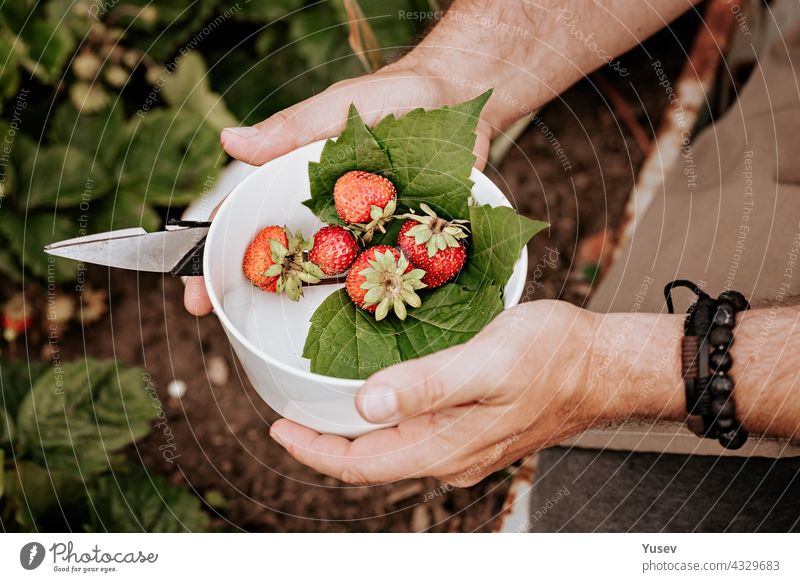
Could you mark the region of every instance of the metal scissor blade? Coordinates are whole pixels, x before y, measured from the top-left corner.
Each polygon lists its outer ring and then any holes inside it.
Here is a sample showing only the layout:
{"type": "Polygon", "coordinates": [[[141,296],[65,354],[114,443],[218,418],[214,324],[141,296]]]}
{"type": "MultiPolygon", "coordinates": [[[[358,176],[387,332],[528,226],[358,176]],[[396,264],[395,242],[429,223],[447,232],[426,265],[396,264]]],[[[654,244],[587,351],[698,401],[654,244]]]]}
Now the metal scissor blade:
{"type": "Polygon", "coordinates": [[[126,229],[67,240],[49,245],[44,249],[48,254],[79,261],[118,268],[151,272],[171,272],[208,233],[208,227],[202,228],[187,228],[149,233],[140,228],[126,229]]]}

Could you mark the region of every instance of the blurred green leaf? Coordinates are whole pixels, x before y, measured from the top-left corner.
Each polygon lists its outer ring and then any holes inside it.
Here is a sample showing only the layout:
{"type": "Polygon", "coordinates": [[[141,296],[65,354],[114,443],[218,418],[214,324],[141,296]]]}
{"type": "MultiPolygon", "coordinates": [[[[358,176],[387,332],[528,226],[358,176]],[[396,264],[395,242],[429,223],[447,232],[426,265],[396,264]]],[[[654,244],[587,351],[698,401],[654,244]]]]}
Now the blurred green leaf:
{"type": "Polygon", "coordinates": [[[69,208],[76,207],[84,200],[89,201],[101,197],[107,193],[110,185],[110,179],[100,165],[95,163],[92,158],[77,147],[70,147],[63,145],[53,145],[39,148],[35,155],[27,157],[21,162],[19,197],[27,197],[26,208],[33,209],[45,207],[69,208]]]}
{"type": "Polygon", "coordinates": [[[275,20],[283,18],[294,18],[295,15],[291,13],[303,7],[305,3],[304,0],[269,0],[271,1],[251,2],[243,4],[235,14],[235,18],[239,20],[245,20],[263,23],[269,23],[275,20]]]}
{"type": "Polygon", "coordinates": [[[18,56],[14,45],[15,37],[8,31],[0,26],[0,62],[3,66],[0,70],[0,111],[2,111],[2,104],[3,100],[11,97],[16,93],[20,82],[20,76],[18,68],[18,56]]]}
{"type": "MultiPolygon", "coordinates": [[[[128,37],[136,46],[159,62],[166,62],[181,47],[187,47],[190,43],[197,45],[208,40],[208,36],[213,33],[226,18],[222,14],[229,7],[218,0],[157,0],[126,0],[125,5],[150,6],[157,9],[157,22],[155,26],[140,18],[129,23],[136,32],[128,37]],[[210,25],[203,34],[202,27],[219,18],[216,25],[210,25]]],[[[252,3],[261,4],[263,0],[252,3]]]]}
{"type": "MultiPolygon", "coordinates": [[[[4,198],[9,197],[14,191],[16,184],[16,174],[12,163],[4,163],[0,165],[0,208],[4,198]]],[[[13,144],[8,144],[5,139],[10,139],[13,141],[10,124],[3,120],[0,120],[0,156],[11,161],[13,150],[13,144]]]]}
{"type": "Polygon", "coordinates": [[[153,110],[141,117],[136,115],[129,123],[128,130],[129,146],[121,152],[119,190],[138,192],[148,204],[167,206],[178,206],[187,204],[202,193],[204,183],[216,177],[222,159],[222,154],[217,133],[205,124],[201,116],[190,112],[167,110],[153,110]]]}
{"type": "Polygon", "coordinates": [[[148,474],[145,470],[138,468],[132,471],[108,474],[100,478],[94,491],[90,493],[92,507],[94,508],[91,527],[86,527],[87,531],[104,531],[128,533],[143,532],[199,532],[207,530],[209,523],[209,516],[202,510],[200,500],[185,489],[169,485],[160,477],[148,474]]]}
{"type": "MultiPolygon", "coordinates": [[[[13,441],[15,434],[14,424],[13,420],[6,410],[0,405],[0,447],[7,445],[13,441]]],[[[3,448],[0,448],[0,452],[2,452],[3,448]]]]}
{"type": "Polygon", "coordinates": [[[173,73],[165,75],[161,90],[166,102],[175,109],[184,112],[188,111],[198,114],[209,126],[219,132],[224,128],[238,125],[239,121],[230,112],[219,94],[210,90],[208,76],[208,70],[204,60],[198,53],[192,52],[183,57],[173,73]]]}
{"type": "Polygon", "coordinates": [[[86,155],[100,163],[106,169],[112,169],[118,157],[124,134],[124,119],[123,108],[121,104],[96,113],[80,113],[69,101],[65,101],[57,110],[48,128],[48,137],[53,143],[65,145],[82,151],[86,155]]]}
{"type": "Polygon", "coordinates": [[[34,382],[50,369],[48,364],[44,362],[21,360],[12,362],[0,358],[0,404],[12,418],[16,417],[20,405],[29,392],[34,382]]]}
{"type": "Polygon", "coordinates": [[[10,505],[16,523],[25,531],[40,531],[50,512],[59,512],[63,507],[80,499],[84,491],[84,486],[80,478],[49,468],[45,468],[31,462],[17,462],[14,469],[6,473],[5,487],[6,491],[6,504],[10,505]]]}
{"type": "Polygon", "coordinates": [[[0,447],[0,501],[3,497],[5,492],[5,454],[4,450],[0,447]]]}
{"type": "Polygon", "coordinates": [[[17,418],[18,436],[32,455],[33,460],[50,468],[74,474],[94,474],[106,470],[121,448],[149,433],[151,420],[156,416],[157,410],[146,390],[143,379],[144,371],[138,368],[123,368],[113,361],[99,361],[88,359],[65,364],[40,378],[20,407],[17,418]]]}
{"type": "Polygon", "coordinates": [[[112,195],[105,197],[93,211],[91,217],[93,229],[100,232],[133,227],[141,227],[150,232],[157,230],[161,225],[162,219],[159,213],[145,203],[143,191],[132,189],[123,189],[112,195]]]}
{"type": "Polygon", "coordinates": [[[44,213],[30,213],[26,218],[15,220],[0,220],[0,232],[6,240],[9,249],[13,252],[21,266],[38,279],[58,284],[74,280],[77,272],[78,262],[50,257],[43,252],[43,248],[49,243],[75,237],[78,230],[78,223],[62,213],[54,215],[52,211],[44,213]]]}
{"type": "Polygon", "coordinates": [[[348,65],[342,62],[337,62],[337,67],[345,66],[351,69],[354,74],[363,73],[363,69],[358,61],[354,56],[348,44],[348,28],[345,21],[337,21],[331,7],[326,3],[321,3],[305,9],[294,15],[289,22],[289,32],[290,40],[296,44],[292,47],[304,60],[306,65],[312,68],[317,67],[338,59],[351,59],[353,64],[348,65]]]}
{"type": "Polygon", "coordinates": [[[31,18],[19,32],[19,36],[27,44],[27,53],[21,60],[22,64],[41,81],[47,84],[51,84],[60,79],[62,75],[64,66],[71,54],[74,47],[74,41],[68,29],[61,26],[57,23],[38,18],[31,18]]]}
{"type": "Polygon", "coordinates": [[[11,281],[15,283],[21,283],[23,279],[22,274],[22,267],[16,260],[13,254],[8,250],[6,242],[0,236],[0,273],[4,274],[11,281]]]}

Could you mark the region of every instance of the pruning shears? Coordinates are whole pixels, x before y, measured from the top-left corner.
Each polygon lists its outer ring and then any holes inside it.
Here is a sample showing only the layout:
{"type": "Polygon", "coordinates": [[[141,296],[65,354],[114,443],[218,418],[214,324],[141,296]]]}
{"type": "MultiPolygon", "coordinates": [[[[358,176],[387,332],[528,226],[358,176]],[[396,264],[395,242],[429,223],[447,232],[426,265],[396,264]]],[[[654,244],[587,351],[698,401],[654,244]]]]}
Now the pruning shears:
{"type": "Polygon", "coordinates": [[[173,276],[201,276],[203,272],[203,256],[206,239],[211,223],[207,222],[171,219],[167,223],[165,230],[149,233],[140,227],[117,230],[74,238],[53,243],[43,248],[47,254],[88,263],[124,269],[150,272],[167,273],[173,276]]]}

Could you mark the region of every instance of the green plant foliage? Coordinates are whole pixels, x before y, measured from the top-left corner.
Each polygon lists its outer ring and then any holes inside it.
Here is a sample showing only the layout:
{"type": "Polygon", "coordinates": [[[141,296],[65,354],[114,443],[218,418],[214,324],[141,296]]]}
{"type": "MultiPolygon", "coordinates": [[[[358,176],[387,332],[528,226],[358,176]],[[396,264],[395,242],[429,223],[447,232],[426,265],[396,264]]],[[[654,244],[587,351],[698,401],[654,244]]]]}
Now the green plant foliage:
{"type": "Polygon", "coordinates": [[[41,251],[45,246],[53,242],[77,236],[78,225],[65,214],[55,214],[51,211],[46,212],[32,212],[15,220],[0,218],[0,236],[13,255],[15,268],[27,271],[39,280],[52,282],[58,284],[74,280],[77,274],[77,262],[51,259],[41,251]]]}
{"type": "Polygon", "coordinates": [[[217,133],[204,124],[201,115],[187,111],[160,109],[148,113],[142,117],[136,116],[129,121],[126,131],[127,148],[121,152],[119,163],[119,188],[124,191],[136,190],[149,205],[173,206],[186,205],[201,192],[199,186],[215,177],[222,159],[217,133]]]}
{"type": "Polygon", "coordinates": [[[314,313],[311,320],[312,324],[304,348],[303,356],[311,360],[311,371],[330,376],[349,378],[365,378],[380,369],[401,361],[400,353],[391,323],[387,320],[377,321],[373,315],[357,308],[350,299],[344,290],[340,289],[329,296],[314,313]]]}
{"type": "Polygon", "coordinates": [[[485,205],[477,207],[471,207],[469,216],[472,231],[471,244],[471,256],[459,278],[460,283],[477,288],[485,282],[504,284],[512,274],[514,264],[520,251],[531,238],[550,226],[546,222],[527,219],[518,215],[514,209],[509,207],[491,207],[485,205]]]}
{"type": "MultiPolygon", "coordinates": [[[[334,82],[363,73],[365,69],[348,44],[349,20],[342,1],[284,0],[232,3],[221,0],[127,0],[123,3],[77,3],[73,0],[15,0],[4,3],[0,17],[0,111],[18,117],[9,154],[0,174],[0,222],[17,221],[18,227],[0,228],[0,271],[18,281],[23,274],[44,281],[55,269],[55,281],[66,282],[76,274],[75,264],[60,260],[52,268],[31,244],[68,233],[73,236],[132,226],[157,229],[163,221],[164,207],[185,206],[205,190],[225,160],[217,139],[222,127],[256,122],[325,88],[334,82]],[[16,100],[21,87],[26,90],[24,102],[16,100]],[[31,218],[31,210],[51,218],[31,218]],[[36,228],[26,232],[26,221],[36,228]],[[9,239],[22,235],[26,241],[9,239]]],[[[389,0],[385,2],[361,2],[361,8],[387,60],[411,42],[426,25],[423,19],[400,16],[405,12],[425,13],[431,9],[427,0],[389,0]]],[[[0,123],[0,141],[10,135],[8,124],[0,123]]]]}
{"type": "Polygon", "coordinates": [[[106,474],[98,479],[96,487],[90,494],[90,503],[93,509],[91,525],[86,526],[86,531],[105,531],[123,533],[199,532],[206,531],[209,525],[209,516],[201,508],[201,500],[182,488],[171,486],[159,477],[140,469],[106,474]]]}
{"type": "Polygon", "coordinates": [[[92,474],[104,471],[120,449],[147,434],[157,411],[143,386],[143,370],[135,368],[119,369],[114,361],[102,362],[87,360],[63,365],[62,369],[41,375],[21,405],[17,415],[17,429],[21,447],[28,451],[34,460],[50,468],[78,474],[92,474]]]}
{"type": "Polygon", "coordinates": [[[7,531],[49,531],[78,530],[123,532],[136,531],[205,531],[209,523],[208,515],[202,509],[200,499],[182,488],[172,486],[143,469],[121,463],[123,449],[150,432],[157,409],[146,389],[143,369],[125,367],[113,362],[88,359],[52,367],[43,363],[0,361],[0,529],[7,531]]]}
{"type": "Polygon", "coordinates": [[[196,53],[190,53],[182,59],[174,72],[166,77],[162,87],[162,93],[167,103],[174,108],[183,112],[188,111],[204,117],[204,123],[216,131],[220,131],[224,128],[237,125],[239,121],[230,113],[220,95],[210,90],[207,67],[202,57],[196,53]]]}
{"type": "Polygon", "coordinates": [[[418,211],[420,202],[425,202],[437,212],[453,218],[467,218],[469,200],[472,183],[469,177],[475,161],[473,153],[479,114],[491,95],[491,90],[473,99],[450,108],[446,107],[428,111],[418,108],[399,118],[391,115],[381,120],[373,130],[374,136],[388,152],[393,168],[393,178],[398,191],[398,202],[418,211]]]}

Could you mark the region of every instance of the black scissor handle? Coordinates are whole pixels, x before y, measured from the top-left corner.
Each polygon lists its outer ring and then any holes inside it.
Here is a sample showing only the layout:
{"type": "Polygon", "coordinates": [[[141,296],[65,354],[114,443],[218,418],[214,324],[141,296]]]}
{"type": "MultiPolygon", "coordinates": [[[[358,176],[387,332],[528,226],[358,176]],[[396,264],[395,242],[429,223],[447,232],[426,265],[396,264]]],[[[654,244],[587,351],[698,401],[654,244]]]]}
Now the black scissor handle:
{"type": "MultiPolygon", "coordinates": [[[[170,271],[171,276],[203,276],[203,259],[206,237],[202,237],[170,271]]],[[[192,228],[210,228],[211,222],[170,219],[166,225],[192,228]]]]}

